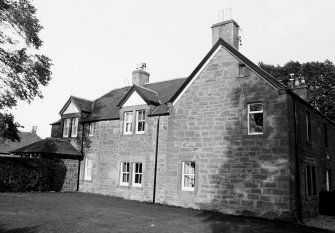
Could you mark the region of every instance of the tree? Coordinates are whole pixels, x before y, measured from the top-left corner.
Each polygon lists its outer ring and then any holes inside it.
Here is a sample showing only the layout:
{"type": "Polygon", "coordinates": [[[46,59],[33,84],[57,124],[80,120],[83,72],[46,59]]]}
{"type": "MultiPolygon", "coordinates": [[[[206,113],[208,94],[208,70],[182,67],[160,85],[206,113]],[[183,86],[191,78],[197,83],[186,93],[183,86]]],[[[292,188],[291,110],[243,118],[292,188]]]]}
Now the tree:
{"type": "Polygon", "coordinates": [[[0,0],[0,116],[0,137],[18,141],[17,132],[17,128],[19,124],[14,122],[14,117],[10,114],[6,113],[7,110],[12,108],[17,105],[18,100],[30,102],[37,96],[43,98],[40,87],[48,84],[51,78],[51,73],[50,68],[52,64],[50,59],[43,55],[37,54],[38,50],[42,46],[42,41],[39,37],[39,33],[42,28],[35,14],[36,10],[29,0],[0,0]],[[7,131],[12,129],[12,133],[7,131]]]}
{"type": "Polygon", "coordinates": [[[282,82],[283,84],[288,85],[290,74],[294,74],[295,77],[302,77],[305,79],[308,91],[308,96],[307,101],[328,117],[335,122],[335,66],[331,61],[327,60],[324,62],[308,62],[301,64],[296,61],[291,61],[282,66],[267,65],[261,62],[259,65],[260,67],[282,82]]]}

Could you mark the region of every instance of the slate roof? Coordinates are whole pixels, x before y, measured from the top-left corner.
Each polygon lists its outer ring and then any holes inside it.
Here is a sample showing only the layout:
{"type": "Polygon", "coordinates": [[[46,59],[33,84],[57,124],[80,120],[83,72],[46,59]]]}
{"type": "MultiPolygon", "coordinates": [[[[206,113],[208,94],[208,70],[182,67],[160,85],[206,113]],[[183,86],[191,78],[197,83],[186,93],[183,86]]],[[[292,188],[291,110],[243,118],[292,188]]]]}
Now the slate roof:
{"type": "Polygon", "coordinates": [[[61,123],[61,119],[57,120],[57,121],[50,124],[51,125],[60,125],[61,123]]]}
{"type": "Polygon", "coordinates": [[[41,140],[23,147],[19,148],[10,152],[14,153],[12,154],[19,154],[17,155],[26,154],[38,154],[56,156],[64,156],[81,157],[83,156],[71,143],[68,139],[54,138],[46,138],[48,139],[41,140]]]}
{"type": "Polygon", "coordinates": [[[160,105],[160,101],[159,98],[158,93],[152,90],[148,89],[144,87],[133,85],[131,89],[127,92],[118,104],[118,107],[122,107],[122,106],[129,98],[132,94],[132,93],[136,91],[147,104],[160,105]]]}
{"type": "Polygon", "coordinates": [[[9,140],[4,142],[0,142],[0,154],[9,154],[10,152],[11,151],[24,146],[28,145],[37,141],[41,140],[41,139],[37,134],[30,132],[20,132],[19,136],[21,137],[21,141],[19,142],[13,142],[9,140]]]}
{"type": "Polygon", "coordinates": [[[60,112],[61,115],[72,101],[76,107],[80,110],[86,112],[90,112],[91,110],[93,101],[78,97],[74,96],[70,96],[70,97],[63,107],[60,112]]]}
{"type": "Polygon", "coordinates": [[[91,112],[85,119],[82,119],[82,122],[96,121],[103,120],[110,120],[119,119],[119,111],[120,109],[118,105],[124,100],[129,93],[134,89],[138,90],[148,101],[154,104],[158,104],[161,103],[154,111],[151,115],[158,115],[168,114],[168,109],[166,103],[174,94],[180,87],[187,78],[179,78],[177,79],[169,80],[155,83],[151,83],[143,85],[143,87],[135,86],[130,86],[112,90],[106,94],[99,98],[94,101],[92,105],[91,112]]]}

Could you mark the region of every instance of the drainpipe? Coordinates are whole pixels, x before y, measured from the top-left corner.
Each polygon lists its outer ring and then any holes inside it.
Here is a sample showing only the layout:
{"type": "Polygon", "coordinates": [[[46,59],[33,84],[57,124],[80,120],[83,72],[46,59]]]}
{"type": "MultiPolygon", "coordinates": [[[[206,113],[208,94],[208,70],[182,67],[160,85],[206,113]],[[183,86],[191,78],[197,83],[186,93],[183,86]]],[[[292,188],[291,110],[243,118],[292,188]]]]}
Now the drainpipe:
{"type": "MultiPolygon", "coordinates": [[[[79,191],[80,175],[81,161],[79,157],[78,162],[78,169],[77,184],[77,190],[75,191],[79,191]]],[[[86,123],[82,123],[82,133],[81,148],[81,154],[83,154],[84,137],[84,124],[86,123]]]]}
{"type": "Polygon", "coordinates": [[[301,182],[300,177],[301,179],[300,172],[300,164],[299,155],[298,140],[297,113],[297,102],[296,97],[293,96],[293,100],[294,102],[293,106],[294,110],[294,120],[295,140],[295,156],[296,164],[295,162],[296,168],[296,206],[297,210],[298,220],[300,223],[303,222],[302,206],[301,199],[301,182]]]}
{"type": "Polygon", "coordinates": [[[153,203],[155,203],[156,189],[157,172],[157,164],[158,156],[158,152],[159,134],[160,118],[160,117],[159,115],[157,120],[156,137],[156,142],[155,159],[154,175],[154,179],[153,196],[153,203]]]}

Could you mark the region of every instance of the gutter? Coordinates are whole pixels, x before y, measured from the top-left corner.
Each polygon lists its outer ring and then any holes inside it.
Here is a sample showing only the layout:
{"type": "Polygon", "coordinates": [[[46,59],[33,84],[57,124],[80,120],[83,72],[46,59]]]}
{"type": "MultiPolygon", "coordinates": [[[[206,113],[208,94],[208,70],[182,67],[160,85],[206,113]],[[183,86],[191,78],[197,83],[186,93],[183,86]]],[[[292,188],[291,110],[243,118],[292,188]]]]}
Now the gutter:
{"type": "Polygon", "coordinates": [[[156,189],[157,172],[157,167],[158,153],[159,143],[158,145],[159,141],[159,132],[160,120],[160,116],[158,116],[157,120],[156,137],[156,143],[155,156],[155,160],[154,175],[154,179],[153,196],[153,203],[155,203],[156,189]]]}
{"type": "Polygon", "coordinates": [[[302,206],[301,199],[301,188],[300,171],[299,154],[299,150],[298,145],[299,147],[298,141],[297,114],[297,101],[295,97],[293,96],[292,95],[294,103],[293,105],[294,111],[294,124],[295,138],[294,143],[295,141],[295,152],[296,178],[296,183],[295,181],[296,187],[296,204],[298,221],[301,223],[303,222],[302,206]]]}

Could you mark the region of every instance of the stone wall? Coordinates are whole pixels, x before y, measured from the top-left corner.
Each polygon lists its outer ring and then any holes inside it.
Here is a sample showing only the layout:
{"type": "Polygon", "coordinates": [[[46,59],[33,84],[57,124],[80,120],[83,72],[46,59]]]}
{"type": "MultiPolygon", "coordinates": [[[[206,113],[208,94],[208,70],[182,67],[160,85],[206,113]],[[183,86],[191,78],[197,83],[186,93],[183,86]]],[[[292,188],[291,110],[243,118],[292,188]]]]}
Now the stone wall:
{"type": "MultiPolygon", "coordinates": [[[[326,170],[330,170],[330,189],[335,189],[335,183],[334,175],[335,169],[335,146],[334,142],[335,134],[335,129],[334,124],[331,123],[310,107],[305,104],[300,100],[297,100],[296,106],[297,112],[297,132],[298,138],[297,145],[299,156],[300,182],[300,188],[303,216],[304,217],[313,217],[318,214],[319,194],[320,190],[326,190],[326,170]],[[316,167],[316,195],[307,195],[306,190],[306,165],[312,165],[316,167]],[[310,141],[307,140],[307,129],[306,112],[309,113],[311,125],[310,132],[311,130],[310,141]],[[326,138],[325,127],[327,131],[327,143],[325,142],[326,138]]],[[[291,107],[293,109],[294,101],[291,96],[289,101],[291,107]]],[[[290,122],[294,123],[293,112],[290,115],[290,122]]],[[[292,134],[291,147],[294,148],[293,141],[294,143],[293,132],[292,134]]],[[[293,158],[295,153],[292,148],[291,153],[293,158]]]]}
{"type": "Polygon", "coordinates": [[[78,167],[79,163],[78,160],[53,158],[51,159],[47,159],[52,163],[53,173],[53,190],[58,191],[76,191],[77,189],[78,171],[78,167]]]}
{"type": "MultiPolygon", "coordinates": [[[[123,120],[103,121],[96,122],[94,136],[89,137],[90,145],[88,149],[85,145],[85,158],[93,158],[93,167],[92,180],[88,181],[84,180],[84,166],[85,160],[82,161],[80,187],[80,191],[111,195],[136,200],[152,202],[153,196],[153,191],[154,169],[156,141],[156,130],[158,117],[147,117],[146,124],[146,132],[143,134],[122,135],[123,120]],[[122,162],[141,162],[143,167],[142,187],[135,187],[131,185],[125,186],[120,185],[120,167],[122,162]]],[[[160,122],[159,153],[158,180],[162,180],[162,176],[164,160],[164,151],[166,151],[166,146],[164,146],[165,137],[167,129],[167,116],[160,116],[160,122]]],[[[164,184],[158,181],[159,190],[156,195],[161,198],[161,189],[164,184]]]]}
{"type": "Polygon", "coordinates": [[[163,203],[188,207],[211,209],[230,214],[242,214],[272,218],[276,217],[289,218],[291,213],[290,179],[289,162],[287,103],[287,95],[279,95],[277,91],[265,81],[249,70],[247,75],[243,77],[238,76],[239,61],[224,50],[221,49],[179,100],[170,110],[170,114],[168,126],[168,144],[165,173],[165,193],[163,203]],[[247,103],[262,102],[264,107],[264,135],[247,135],[247,103]],[[196,161],[196,186],[194,192],[186,191],[181,191],[181,167],[182,161],[196,161]]]}

